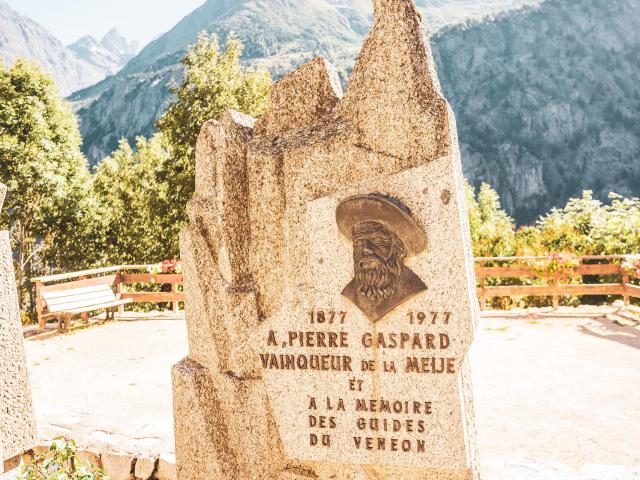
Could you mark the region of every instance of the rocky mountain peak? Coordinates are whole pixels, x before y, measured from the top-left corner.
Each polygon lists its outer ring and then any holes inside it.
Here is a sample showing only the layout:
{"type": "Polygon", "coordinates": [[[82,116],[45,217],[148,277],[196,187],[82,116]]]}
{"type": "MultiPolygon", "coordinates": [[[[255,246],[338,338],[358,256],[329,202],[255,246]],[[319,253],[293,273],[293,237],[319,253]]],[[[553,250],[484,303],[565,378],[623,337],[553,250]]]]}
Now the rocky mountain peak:
{"type": "Polygon", "coordinates": [[[139,50],[139,44],[135,41],[129,42],[124,36],[120,34],[116,28],[114,28],[107,32],[100,42],[102,46],[113,53],[121,55],[135,55],[139,50]]]}
{"type": "Polygon", "coordinates": [[[40,65],[43,69],[54,77],[63,95],[66,95],[100,80],[105,76],[99,69],[77,57],[56,38],[43,27],[29,18],[15,11],[5,2],[0,0],[0,60],[6,65],[12,64],[17,58],[27,58],[40,65]]]}

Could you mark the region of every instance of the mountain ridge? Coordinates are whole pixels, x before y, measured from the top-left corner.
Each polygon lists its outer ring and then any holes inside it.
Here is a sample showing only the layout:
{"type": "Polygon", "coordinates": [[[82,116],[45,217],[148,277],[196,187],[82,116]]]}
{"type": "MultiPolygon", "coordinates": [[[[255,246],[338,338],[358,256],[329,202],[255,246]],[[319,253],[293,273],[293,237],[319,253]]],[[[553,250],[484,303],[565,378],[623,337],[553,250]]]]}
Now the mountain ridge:
{"type": "Polygon", "coordinates": [[[453,27],[444,30],[432,38],[432,45],[444,91],[456,114],[465,175],[477,185],[483,181],[495,187],[501,195],[503,205],[521,224],[534,222],[539,215],[581,194],[582,190],[593,190],[596,197],[605,201],[610,191],[629,197],[640,196],[640,96],[635,85],[640,66],[640,17],[633,0],[548,0],[539,6],[531,7],[478,24],[453,27]]]}
{"type": "Polygon", "coordinates": [[[114,75],[119,71],[138,53],[139,49],[137,42],[129,42],[114,29],[110,30],[100,41],[90,35],[84,36],[66,47],[73,51],[78,58],[104,71],[105,77],[109,75],[114,75]]]}
{"type": "MultiPolygon", "coordinates": [[[[181,76],[180,59],[202,30],[218,34],[223,44],[229,31],[235,31],[245,45],[242,61],[250,68],[267,68],[276,79],[317,55],[322,55],[332,62],[345,82],[372,20],[372,0],[209,0],[177,23],[173,28],[150,43],[117,74],[70,96],[80,117],[82,134],[85,140],[84,150],[93,165],[113,150],[120,138],[134,139],[137,134],[152,135],[154,123],[167,105],[170,84],[179,83],[181,76]],[[137,91],[147,100],[141,110],[136,110],[138,104],[131,102],[137,91]],[[131,119],[135,122],[137,130],[132,127],[131,119]]],[[[485,13],[533,2],[538,0],[463,0],[468,10],[466,18],[473,18],[485,13]]],[[[462,18],[459,10],[460,0],[418,0],[418,6],[425,12],[438,12],[441,17],[455,14],[462,18]]],[[[432,29],[440,29],[446,22],[432,23],[432,29]]]]}
{"type": "Polygon", "coordinates": [[[35,21],[11,8],[6,2],[0,0],[0,59],[5,65],[9,65],[19,58],[25,58],[36,63],[54,78],[62,95],[66,96],[98,83],[106,77],[117,73],[137,52],[139,48],[136,43],[130,43],[113,28],[100,41],[88,35],[65,47],[56,37],[35,21]]]}
{"type": "Polygon", "coordinates": [[[53,76],[63,95],[67,95],[79,89],[101,80],[102,72],[92,65],[78,58],[57,39],[38,23],[12,9],[8,4],[0,0],[0,58],[7,66],[19,58],[26,58],[32,60],[53,76]]]}
{"type": "MultiPolygon", "coordinates": [[[[588,189],[603,200],[611,190],[630,197],[640,195],[640,97],[633,82],[640,72],[640,15],[631,0],[550,0],[516,9],[519,4],[509,2],[510,11],[485,18],[455,25],[438,27],[430,39],[443,89],[456,114],[465,175],[476,185],[485,180],[497,189],[508,212],[521,224],[533,222],[541,214],[588,189]]],[[[231,7],[209,27],[223,35],[233,28],[247,44],[245,63],[250,67],[265,66],[277,77],[318,54],[322,54],[338,68],[344,81],[359,50],[363,32],[367,30],[370,12],[363,0],[307,0],[297,3],[297,16],[260,15],[266,3],[260,0],[218,4],[231,7]],[[322,23],[325,31],[314,29],[318,22],[308,13],[321,8],[332,10],[333,20],[322,23]],[[269,30],[253,35],[257,29],[269,30]]],[[[178,63],[188,35],[181,33],[181,44],[168,56],[157,55],[150,49],[119,74],[71,98],[85,103],[79,112],[86,151],[94,162],[110,152],[122,137],[132,140],[136,134],[152,135],[155,119],[161,115],[170,97],[168,85],[179,82],[183,71],[178,63]]],[[[420,6],[443,11],[454,3],[443,0],[417,0],[420,6]]],[[[158,40],[167,42],[177,31],[170,31],[158,40]]],[[[181,27],[188,31],[189,20],[186,16],[181,27]]],[[[483,10],[474,1],[474,13],[483,10]]],[[[202,22],[209,21],[199,12],[202,22]]]]}

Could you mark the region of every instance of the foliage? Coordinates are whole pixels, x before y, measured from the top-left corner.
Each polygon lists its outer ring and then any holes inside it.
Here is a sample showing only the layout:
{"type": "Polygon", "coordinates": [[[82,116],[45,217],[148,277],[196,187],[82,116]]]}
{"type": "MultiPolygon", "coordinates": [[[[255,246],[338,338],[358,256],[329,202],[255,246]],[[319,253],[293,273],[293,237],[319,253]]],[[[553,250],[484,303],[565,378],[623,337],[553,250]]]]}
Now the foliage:
{"type": "MultiPolygon", "coordinates": [[[[6,209],[0,216],[0,223],[11,230],[18,284],[24,286],[29,275],[42,271],[49,265],[54,264],[60,268],[72,268],[79,264],[85,247],[80,240],[84,236],[78,234],[90,203],[87,194],[90,178],[85,160],[80,151],[81,140],[76,119],[69,107],[61,98],[53,80],[41,71],[39,67],[24,60],[17,60],[10,69],[0,65],[0,180],[9,187],[6,209]]],[[[24,289],[20,289],[20,301],[22,305],[24,289]]]]}
{"type": "Polygon", "coordinates": [[[156,277],[160,274],[182,274],[182,262],[175,258],[172,260],[164,260],[160,263],[152,265],[148,268],[149,273],[150,273],[156,277]]]}
{"type": "Polygon", "coordinates": [[[566,281],[571,280],[575,277],[574,272],[575,267],[579,266],[580,263],[577,257],[568,252],[562,253],[552,253],[541,259],[533,261],[530,265],[531,269],[541,277],[545,277],[549,280],[553,279],[557,273],[559,279],[566,281]]]}
{"type": "Polygon", "coordinates": [[[624,198],[614,193],[608,195],[612,203],[606,204],[593,198],[591,191],[584,191],[581,198],[570,199],[565,208],[553,209],[550,213],[539,220],[538,227],[541,245],[549,251],[570,251],[578,255],[598,255],[639,253],[640,249],[640,198],[624,198]]]}
{"type": "Polygon", "coordinates": [[[621,269],[628,274],[640,278],[640,256],[636,255],[628,255],[625,259],[621,265],[621,269]]]}
{"type": "Polygon", "coordinates": [[[173,89],[176,98],[158,122],[158,133],[148,140],[142,137],[138,138],[135,150],[123,139],[117,150],[99,164],[93,182],[93,194],[98,207],[99,229],[94,238],[99,244],[100,255],[93,259],[93,264],[150,263],[160,258],[173,258],[179,254],[178,240],[179,232],[186,222],[186,203],[193,194],[195,181],[195,146],[201,125],[209,119],[218,119],[225,110],[233,108],[254,116],[264,112],[270,80],[267,72],[247,72],[239,65],[243,45],[232,36],[227,40],[226,51],[221,51],[215,35],[202,34],[197,42],[188,51],[182,62],[186,68],[182,85],[173,89]]]}
{"type": "Polygon", "coordinates": [[[92,259],[92,265],[150,263],[167,256],[175,256],[178,252],[178,235],[180,226],[167,221],[167,217],[173,217],[178,207],[171,204],[171,184],[160,179],[160,172],[163,165],[171,161],[172,155],[171,150],[163,136],[159,134],[148,140],[143,137],[137,138],[136,149],[132,149],[126,140],[122,140],[117,150],[99,164],[94,175],[92,192],[97,211],[97,229],[92,238],[86,240],[97,242],[99,255],[92,259]]]}
{"type": "Polygon", "coordinates": [[[465,181],[465,187],[473,252],[475,256],[507,256],[514,255],[516,247],[515,226],[514,222],[501,207],[499,194],[487,184],[482,183],[476,199],[475,189],[465,181]]]}
{"type": "Polygon", "coordinates": [[[161,179],[170,185],[169,192],[172,206],[175,210],[168,220],[172,223],[181,225],[185,220],[185,206],[194,191],[195,161],[195,146],[201,126],[208,120],[217,120],[227,109],[234,109],[246,114],[256,117],[262,114],[266,108],[268,92],[271,84],[269,73],[261,70],[255,72],[247,71],[241,66],[240,61],[243,45],[232,33],[228,36],[225,52],[221,51],[216,35],[202,33],[196,43],[190,47],[182,62],[185,67],[185,71],[182,85],[171,90],[175,98],[157,124],[158,130],[164,134],[173,151],[173,159],[163,162],[160,173],[161,179]]]}
{"type": "Polygon", "coordinates": [[[77,451],[75,441],[62,437],[55,438],[50,447],[45,453],[38,455],[29,463],[23,466],[19,478],[21,480],[109,480],[103,470],[92,465],[88,467],[82,464],[76,457],[77,451]]]}

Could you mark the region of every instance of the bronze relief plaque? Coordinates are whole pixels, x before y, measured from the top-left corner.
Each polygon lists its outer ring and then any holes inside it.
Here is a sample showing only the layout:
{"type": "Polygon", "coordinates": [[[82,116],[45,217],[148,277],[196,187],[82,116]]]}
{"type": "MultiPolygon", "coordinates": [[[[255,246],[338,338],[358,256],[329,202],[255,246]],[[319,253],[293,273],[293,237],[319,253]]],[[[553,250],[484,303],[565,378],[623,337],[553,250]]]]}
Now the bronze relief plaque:
{"type": "Polygon", "coordinates": [[[353,243],[354,279],[343,289],[342,294],[360,309],[370,321],[376,322],[382,319],[385,315],[410,298],[427,289],[426,285],[414,272],[404,265],[405,258],[423,252],[427,246],[426,234],[412,217],[408,208],[395,198],[377,193],[352,196],[341,201],[336,210],[336,219],[341,233],[353,243]]]}

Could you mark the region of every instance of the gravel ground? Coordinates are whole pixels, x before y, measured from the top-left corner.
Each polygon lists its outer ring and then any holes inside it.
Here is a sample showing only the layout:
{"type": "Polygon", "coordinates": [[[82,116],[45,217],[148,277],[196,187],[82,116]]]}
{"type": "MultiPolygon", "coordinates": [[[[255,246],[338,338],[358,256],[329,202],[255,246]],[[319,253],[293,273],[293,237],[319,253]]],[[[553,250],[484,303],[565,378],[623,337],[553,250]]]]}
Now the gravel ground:
{"type": "MultiPolygon", "coordinates": [[[[528,311],[512,313],[486,311],[470,354],[473,372],[481,467],[484,480],[640,480],[640,328],[618,326],[603,316],[609,309],[565,309],[551,317],[528,311]]],[[[84,446],[156,454],[173,451],[170,367],[187,354],[185,323],[181,320],[148,320],[114,323],[44,340],[27,340],[26,346],[39,431],[42,438],[50,438],[57,434],[71,435],[84,446]]]]}

